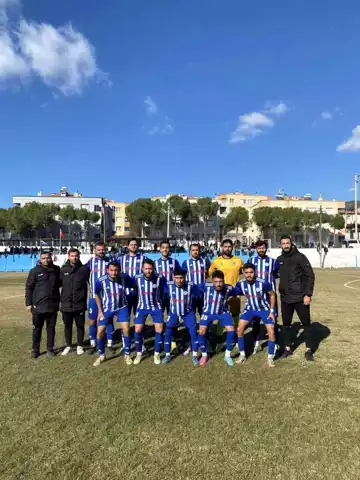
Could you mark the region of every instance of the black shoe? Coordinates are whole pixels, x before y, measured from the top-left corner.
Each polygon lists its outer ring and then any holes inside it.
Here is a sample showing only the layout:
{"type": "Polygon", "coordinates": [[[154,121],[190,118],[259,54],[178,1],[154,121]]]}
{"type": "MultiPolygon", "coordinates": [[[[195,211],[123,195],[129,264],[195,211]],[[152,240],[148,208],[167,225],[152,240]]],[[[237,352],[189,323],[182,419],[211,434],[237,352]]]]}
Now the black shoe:
{"type": "Polygon", "coordinates": [[[97,350],[95,346],[94,347],[92,346],[85,352],[89,355],[92,355],[96,353],[97,350]]]}
{"type": "Polygon", "coordinates": [[[32,358],[35,359],[39,357],[40,356],[40,352],[38,351],[32,350],[31,355],[32,358]]]}
{"type": "Polygon", "coordinates": [[[305,357],[306,361],[310,362],[314,362],[315,361],[314,358],[313,354],[311,350],[307,350],[305,353],[305,357]]]}
{"type": "Polygon", "coordinates": [[[293,353],[291,350],[285,349],[282,355],[282,358],[286,358],[285,359],[290,357],[294,354],[293,353]]]}
{"type": "Polygon", "coordinates": [[[54,350],[48,350],[47,352],[47,356],[50,357],[54,357],[56,356],[56,352],[55,354],[54,350]]]}

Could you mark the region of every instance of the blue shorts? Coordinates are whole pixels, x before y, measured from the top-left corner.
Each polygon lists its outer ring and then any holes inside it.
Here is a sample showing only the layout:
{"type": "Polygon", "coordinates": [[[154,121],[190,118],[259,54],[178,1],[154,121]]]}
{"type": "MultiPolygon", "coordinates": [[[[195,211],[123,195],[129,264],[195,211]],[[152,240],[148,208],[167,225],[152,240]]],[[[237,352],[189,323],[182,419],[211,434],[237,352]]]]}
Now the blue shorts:
{"type": "Polygon", "coordinates": [[[246,321],[252,324],[254,320],[259,319],[266,325],[269,324],[269,325],[274,324],[274,321],[270,318],[269,320],[268,317],[271,311],[261,310],[263,311],[250,310],[248,311],[246,310],[241,313],[240,317],[240,321],[242,320],[246,321]]]}
{"type": "Polygon", "coordinates": [[[136,314],[134,320],[134,324],[137,325],[144,325],[147,317],[151,315],[153,323],[155,324],[155,323],[159,324],[164,322],[163,318],[163,314],[162,310],[156,309],[158,310],[142,309],[137,309],[136,314]]]}
{"type": "Polygon", "coordinates": [[[209,314],[203,313],[202,317],[201,315],[199,326],[209,326],[216,320],[218,320],[220,325],[223,327],[232,326],[234,325],[232,315],[228,312],[221,314],[209,314]]]}
{"type": "Polygon", "coordinates": [[[96,321],[98,316],[98,308],[96,303],[95,298],[90,298],[88,302],[88,316],[89,320],[94,321],[96,321]]]}
{"type": "Polygon", "coordinates": [[[105,326],[113,322],[115,315],[117,318],[117,322],[121,323],[122,322],[129,322],[129,317],[128,306],[124,306],[126,307],[122,307],[119,311],[115,312],[113,312],[105,313],[103,319],[98,321],[98,326],[105,326]]]}
{"type": "Polygon", "coordinates": [[[196,319],[195,314],[194,312],[190,312],[187,314],[182,316],[178,316],[171,313],[169,315],[168,319],[166,323],[166,327],[173,328],[177,328],[181,323],[183,321],[186,328],[191,328],[196,327],[196,319]]]}

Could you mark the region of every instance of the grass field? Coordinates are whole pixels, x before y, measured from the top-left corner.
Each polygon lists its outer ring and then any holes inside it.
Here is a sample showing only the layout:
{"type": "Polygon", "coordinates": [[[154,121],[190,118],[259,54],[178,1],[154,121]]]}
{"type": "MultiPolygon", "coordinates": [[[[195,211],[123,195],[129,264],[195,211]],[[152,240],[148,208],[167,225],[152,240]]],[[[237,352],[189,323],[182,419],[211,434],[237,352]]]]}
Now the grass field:
{"type": "MultiPolygon", "coordinates": [[[[50,359],[44,355],[35,361],[30,358],[31,336],[31,319],[24,309],[23,296],[25,274],[0,274],[0,479],[162,479],[169,480],[237,478],[242,479],[360,479],[360,359],[360,317],[359,312],[360,274],[353,270],[317,271],[316,293],[312,308],[317,337],[321,340],[314,364],[304,363],[304,344],[300,345],[291,359],[277,361],[275,369],[263,369],[266,353],[262,352],[242,366],[230,368],[223,363],[223,355],[215,356],[204,369],[194,369],[189,358],[179,356],[169,365],[154,366],[152,359],[146,359],[138,366],[126,367],[121,358],[117,357],[96,369],[92,367],[93,357],[72,355],[50,359]],[[355,280],[347,287],[343,284],[355,280]]],[[[61,348],[63,339],[62,322],[59,317],[56,346],[61,348]]]]}

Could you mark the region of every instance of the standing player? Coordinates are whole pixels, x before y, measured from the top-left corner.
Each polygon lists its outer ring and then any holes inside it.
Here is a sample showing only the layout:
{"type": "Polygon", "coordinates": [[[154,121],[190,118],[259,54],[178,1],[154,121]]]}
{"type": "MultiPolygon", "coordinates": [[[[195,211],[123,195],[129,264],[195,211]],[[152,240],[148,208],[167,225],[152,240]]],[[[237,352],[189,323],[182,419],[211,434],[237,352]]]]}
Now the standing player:
{"type": "MultiPolygon", "coordinates": [[[[106,274],[106,269],[109,262],[107,257],[105,255],[105,245],[102,241],[95,244],[95,256],[91,258],[86,264],[90,272],[89,275],[89,290],[88,313],[89,324],[88,331],[90,342],[90,348],[87,353],[91,355],[96,352],[97,327],[98,309],[95,298],[95,286],[98,279],[106,274]]],[[[109,335],[111,336],[109,328],[109,335]]]]}
{"type": "Polygon", "coordinates": [[[255,267],[252,263],[246,263],[243,268],[245,279],[236,285],[240,295],[246,296],[246,302],[244,310],[241,314],[237,331],[238,337],[238,347],[240,355],[236,363],[242,363],[246,360],[245,349],[244,333],[249,323],[251,324],[254,320],[260,318],[265,325],[268,335],[268,354],[267,365],[274,368],[275,340],[275,333],[274,329],[275,321],[275,313],[276,295],[271,284],[265,280],[256,278],[255,267]]]}
{"type": "MultiPolygon", "coordinates": [[[[224,274],[225,283],[234,287],[239,279],[244,263],[240,257],[234,256],[232,254],[234,244],[231,239],[224,239],[221,244],[222,249],[220,254],[212,263],[209,270],[209,276],[216,270],[221,270],[224,274]]],[[[235,327],[237,325],[240,311],[240,300],[237,296],[229,299],[229,310],[234,320],[235,327]]],[[[219,339],[217,340],[221,341],[222,334],[223,330],[219,322],[217,332],[219,339]]]]}
{"type": "Polygon", "coordinates": [[[195,286],[190,282],[185,282],[185,277],[186,273],[179,268],[174,271],[174,282],[168,282],[168,291],[170,303],[169,316],[166,324],[164,344],[165,357],[163,363],[169,363],[171,360],[171,341],[181,321],[188,330],[190,335],[192,352],[192,361],[194,366],[199,366],[198,353],[198,348],[197,327],[193,304],[195,290],[195,286]]]}
{"type": "MultiPolygon", "coordinates": [[[[120,260],[121,271],[125,274],[127,274],[130,278],[134,278],[142,272],[143,255],[138,252],[138,245],[137,240],[134,238],[128,241],[128,254],[123,255],[120,260]]],[[[135,315],[136,310],[138,302],[138,294],[136,289],[132,288],[127,288],[126,292],[129,311],[130,316],[132,312],[135,315]]]]}
{"type": "MultiPolygon", "coordinates": [[[[192,243],[190,246],[190,255],[189,259],[183,262],[182,268],[186,273],[186,281],[191,283],[195,286],[194,293],[194,301],[193,299],[194,312],[199,314],[200,317],[202,314],[204,302],[204,296],[203,291],[198,287],[205,284],[210,264],[208,258],[202,258],[201,255],[200,245],[197,243],[192,243]]],[[[191,344],[186,351],[185,349],[184,355],[188,355],[191,351],[191,344]]]]}
{"type": "Polygon", "coordinates": [[[113,324],[115,314],[122,330],[125,346],[125,355],[124,360],[127,365],[131,365],[132,361],[130,357],[130,353],[131,341],[129,323],[129,315],[123,279],[119,275],[120,269],[117,262],[109,262],[106,274],[98,279],[95,286],[95,298],[98,310],[98,322],[97,339],[99,356],[93,366],[98,366],[105,361],[105,332],[106,328],[109,323],[113,324]]]}
{"type": "Polygon", "coordinates": [[[214,321],[218,320],[222,328],[226,329],[226,348],[224,360],[229,366],[233,366],[234,363],[231,357],[231,352],[234,346],[235,334],[233,319],[228,310],[228,298],[239,294],[238,289],[234,288],[230,285],[226,285],[224,281],[224,273],[219,270],[215,270],[212,274],[212,283],[207,283],[202,287],[204,292],[204,306],[203,313],[200,320],[198,339],[202,356],[200,360],[200,366],[204,366],[208,360],[206,335],[208,327],[212,325],[214,321]]]}
{"type": "Polygon", "coordinates": [[[163,310],[169,313],[170,301],[168,289],[167,287],[168,283],[173,281],[174,271],[180,268],[178,261],[170,257],[170,244],[168,240],[163,240],[160,244],[161,257],[154,262],[155,273],[159,276],[164,277],[164,284],[165,288],[164,295],[162,300],[163,304],[163,310]]]}
{"type": "Polygon", "coordinates": [[[136,276],[134,280],[138,295],[138,304],[136,309],[136,313],[134,321],[135,325],[135,346],[137,354],[133,364],[137,365],[141,362],[143,349],[143,331],[146,319],[150,314],[155,328],[154,364],[161,364],[160,355],[163,333],[163,314],[161,300],[164,290],[164,282],[163,277],[157,276],[154,272],[154,262],[149,259],[144,259],[142,266],[142,273],[136,276]]]}
{"type": "MultiPolygon", "coordinates": [[[[276,280],[278,273],[279,268],[279,264],[277,260],[268,256],[267,253],[267,243],[263,240],[258,240],[255,244],[257,255],[252,258],[252,263],[255,267],[255,272],[256,278],[260,278],[267,282],[271,284],[273,292],[276,292],[276,280]]],[[[259,321],[254,320],[252,328],[253,328],[253,334],[255,342],[253,354],[255,354],[261,350],[260,339],[259,335],[260,333],[260,325],[259,321]]],[[[275,335],[277,332],[277,326],[275,321],[275,335]]],[[[275,316],[277,316],[277,304],[275,310],[275,316]]]]}

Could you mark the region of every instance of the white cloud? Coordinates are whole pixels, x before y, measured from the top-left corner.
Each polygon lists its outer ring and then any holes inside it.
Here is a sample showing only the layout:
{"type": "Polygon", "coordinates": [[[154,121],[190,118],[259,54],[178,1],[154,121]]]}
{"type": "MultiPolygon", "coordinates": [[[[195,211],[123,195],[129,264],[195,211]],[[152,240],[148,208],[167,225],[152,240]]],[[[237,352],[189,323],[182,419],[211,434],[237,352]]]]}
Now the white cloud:
{"type": "Polygon", "coordinates": [[[19,4],[14,0],[0,0],[0,81],[6,85],[11,81],[22,81],[36,77],[40,79],[45,85],[58,91],[65,95],[81,94],[90,81],[103,82],[110,85],[107,75],[103,73],[97,65],[94,47],[83,34],[75,30],[71,24],[59,27],[44,23],[37,23],[18,16],[16,22],[8,22],[7,9],[11,6],[19,4]]]}
{"type": "Polygon", "coordinates": [[[284,102],[280,101],[277,105],[272,105],[271,103],[267,102],[265,106],[265,113],[272,115],[278,116],[279,117],[287,113],[290,109],[284,102]]]}
{"type": "Polygon", "coordinates": [[[239,118],[238,125],[234,132],[232,132],[229,142],[233,144],[250,140],[263,133],[263,128],[273,127],[274,123],[272,119],[260,112],[252,112],[240,116],[239,118]]]}
{"type": "Polygon", "coordinates": [[[148,134],[152,136],[153,135],[163,135],[170,134],[174,133],[174,128],[169,121],[167,117],[165,117],[164,122],[160,124],[155,125],[148,130],[148,134]]]}
{"type": "Polygon", "coordinates": [[[352,136],[350,137],[337,147],[337,151],[340,152],[355,152],[360,151],[360,125],[357,125],[352,131],[352,136]]]}
{"type": "Polygon", "coordinates": [[[147,96],[144,101],[146,108],[148,114],[155,114],[158,112],[158,108],[157,105],[153,99],[149,96],[147,96]]]}
{"type": "Polygon", "coordinates": [[[321,113],[321,116],[324,121],[325,120],[332,120],[334,116],[334,114],[326,110],[321,113]]]}

